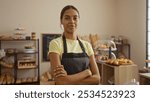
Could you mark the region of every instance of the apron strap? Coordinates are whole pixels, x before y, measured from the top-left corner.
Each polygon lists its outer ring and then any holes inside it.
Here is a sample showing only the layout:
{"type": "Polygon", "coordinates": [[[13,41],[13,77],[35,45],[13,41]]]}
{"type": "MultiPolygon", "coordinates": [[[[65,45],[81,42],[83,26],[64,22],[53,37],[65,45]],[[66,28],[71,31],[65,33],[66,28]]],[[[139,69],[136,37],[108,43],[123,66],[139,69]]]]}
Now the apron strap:
{"type": "Polygon", "coordinates": [[[61,37],[63,37],[63,41],[64,53],[67,53],[67,48],[66,39],[64,35],[61,37]]]}
{"type": "MultiPolygon", "coordinates": [[[[67,45],[65,36],[63,34],[62,38],[63,36],[63,43],[64,49],[64,53],[67,53],[67,45]]],[[[85,49],[82,43],[77,36],[77,39],[81,48],[84,53],[85,53],[85,49]]]]}
{"type": "Polygon", "coordinates": [[[85,53],[85,49],[82,43],[77,36],[77,39],[79,42],[81,48],[84,53],[85,53]]]}

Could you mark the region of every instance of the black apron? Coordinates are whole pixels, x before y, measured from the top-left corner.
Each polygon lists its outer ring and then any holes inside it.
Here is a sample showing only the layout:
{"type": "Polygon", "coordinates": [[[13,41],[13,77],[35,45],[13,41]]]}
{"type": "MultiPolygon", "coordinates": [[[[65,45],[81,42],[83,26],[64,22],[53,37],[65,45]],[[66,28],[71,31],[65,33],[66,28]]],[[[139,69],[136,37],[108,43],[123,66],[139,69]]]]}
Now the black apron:
{"type": "Polygon", "coordinates": [[[88,68],[89,64],[89,58],[86,52],[85,51],[84,47],[81,41],[77,38],[78,41],[81,48],[83,52],[81,53],[67,53],[67,44],[65,36],[63,34],[63,43],[64,53],[62,54],[62,58],[61,63],[64,67],[64,68],[66,71],[68,75],[74,74],[82,71],[88,68]]]}

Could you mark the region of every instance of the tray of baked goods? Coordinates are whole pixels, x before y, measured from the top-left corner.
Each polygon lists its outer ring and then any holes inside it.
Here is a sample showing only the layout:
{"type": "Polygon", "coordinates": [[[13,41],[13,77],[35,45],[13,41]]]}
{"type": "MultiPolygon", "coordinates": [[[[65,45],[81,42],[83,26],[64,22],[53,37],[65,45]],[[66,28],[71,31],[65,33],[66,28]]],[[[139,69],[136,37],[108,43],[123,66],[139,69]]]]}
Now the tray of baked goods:
{"type": "Polygon", "coordinates": [[[120,65],[130,65],[135,63],[132,61],[132,60],[124,58],[119,58],[121,59],[108,59],[106,62],[107,64],[119,66],[120,65]]]}
{"type": "Polygon", "coordinates": [[[18,59],[17,63],[18,69],[22,69],[33,68],[37,68],[36,62],[35,58],[34,58],[31,56],[22,56],[22,57],[18,59]]]}
{"type": "Polygon", "coordinates": [[[36,62],[35,60],[18,60],[18,69],[22,69],[31,68],[36,68],[37,67],[36,62]]]}
{"type": "Polygon", "coordinates": [[[95,45],[94,50],[103,51],[109,51],[111,47],[111,51],[116,51],[117,50],[116,45],[113,41],[109,40],[101,40],[97,41],[95,45]]]}

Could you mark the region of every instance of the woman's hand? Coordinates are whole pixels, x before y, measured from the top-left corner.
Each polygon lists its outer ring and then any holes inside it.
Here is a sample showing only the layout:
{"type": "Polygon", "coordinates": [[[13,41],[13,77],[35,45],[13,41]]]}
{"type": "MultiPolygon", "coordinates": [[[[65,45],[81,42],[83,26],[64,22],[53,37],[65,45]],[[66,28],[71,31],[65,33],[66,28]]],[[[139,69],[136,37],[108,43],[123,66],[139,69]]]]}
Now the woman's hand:
{"type": "Polygon", "coordinates": [[[66,77],[67,76],[67,72],[65,70],[63,65],[61,65],[57,66],[54,70],[54,74],[53,72],[54,78],[62,77],[66,77]]]}
{"type": "Polygon", "coordinates": [[[55,81],[57,85],[65,85],[69,83],[69,78],[66,71],[65,70],[63,66],[64,65],[60,65],[58,66],[54,69],[53,74],[55,81]]]}

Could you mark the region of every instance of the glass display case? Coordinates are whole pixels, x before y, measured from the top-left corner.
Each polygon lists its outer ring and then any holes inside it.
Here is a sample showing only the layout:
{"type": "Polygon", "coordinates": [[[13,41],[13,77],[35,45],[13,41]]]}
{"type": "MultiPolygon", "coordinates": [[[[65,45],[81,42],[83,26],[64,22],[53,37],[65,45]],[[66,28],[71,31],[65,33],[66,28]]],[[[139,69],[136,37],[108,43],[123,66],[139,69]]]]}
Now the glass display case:
{"type": "Polygon", "coordinates": [[[96,45],[94,49],[95,56],[97,61],[106,62],[106,60],[111,59],[116,59],[116,56],[113,52],[117,50],[116,45],[114,42],[115,41],[107,40],[100,40],[96,42],[96,45]]]}

